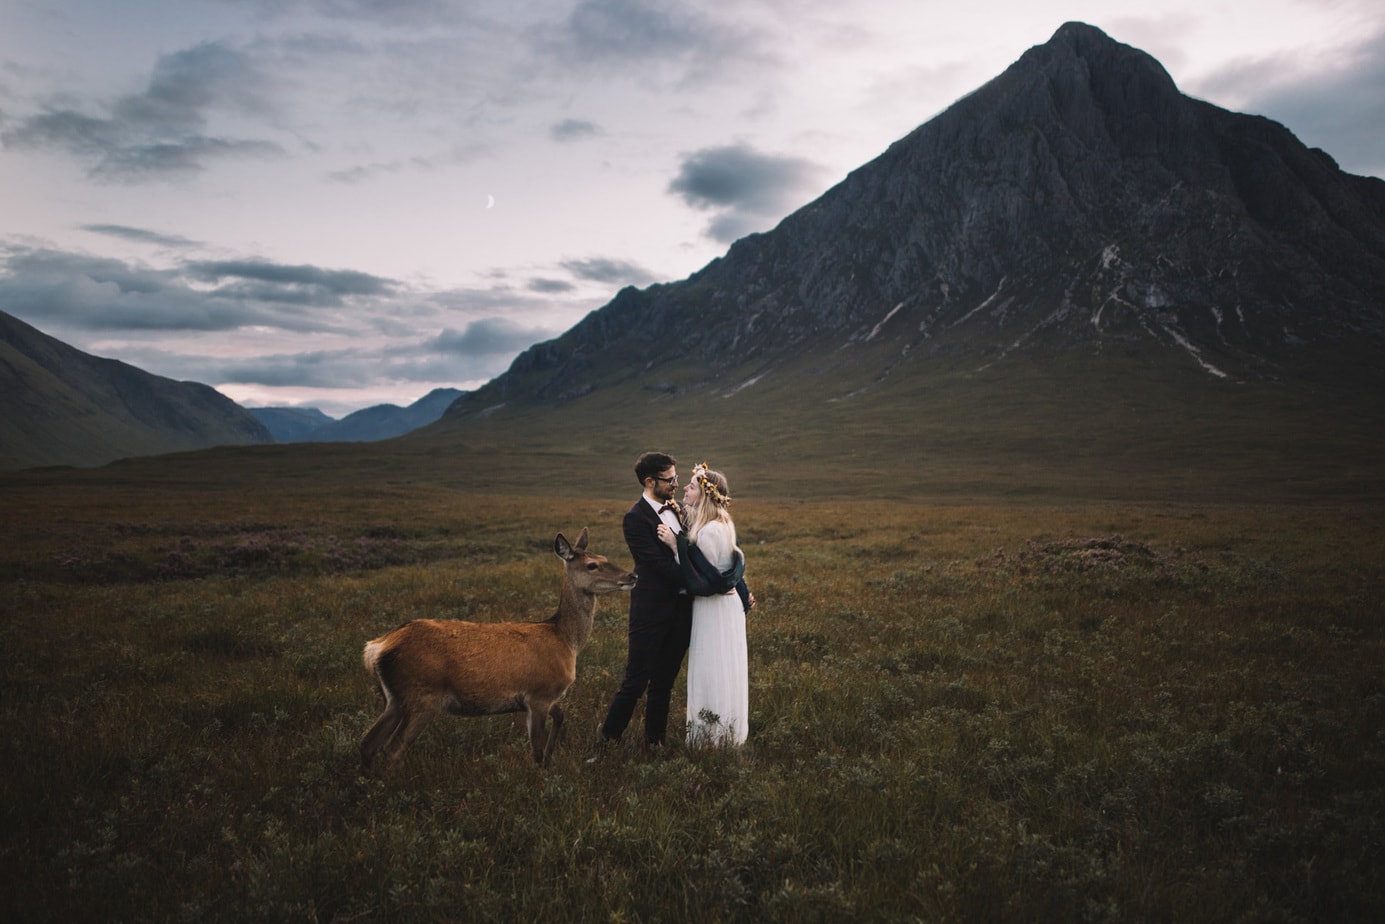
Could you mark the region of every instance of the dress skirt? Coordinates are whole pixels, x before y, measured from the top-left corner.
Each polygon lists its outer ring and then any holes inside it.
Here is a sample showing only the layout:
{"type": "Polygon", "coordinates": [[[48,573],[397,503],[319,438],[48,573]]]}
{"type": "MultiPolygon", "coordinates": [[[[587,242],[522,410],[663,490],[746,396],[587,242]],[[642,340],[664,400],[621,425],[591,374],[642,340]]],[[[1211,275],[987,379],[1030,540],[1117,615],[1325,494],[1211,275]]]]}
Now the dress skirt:
{"type": "MultiPolygon", "coordinates": [[[[687,676],[687,738],[690,746],[744,743],[748,735],[749,704],[746,617],[739,595],[734,591],[723,595],[694,598],[687,676]]],[[[716,568],[725,569],[731,565],[732,548],[728,535],[718,522],[704,528],[698,538],[698,546],[716,568]]]]}

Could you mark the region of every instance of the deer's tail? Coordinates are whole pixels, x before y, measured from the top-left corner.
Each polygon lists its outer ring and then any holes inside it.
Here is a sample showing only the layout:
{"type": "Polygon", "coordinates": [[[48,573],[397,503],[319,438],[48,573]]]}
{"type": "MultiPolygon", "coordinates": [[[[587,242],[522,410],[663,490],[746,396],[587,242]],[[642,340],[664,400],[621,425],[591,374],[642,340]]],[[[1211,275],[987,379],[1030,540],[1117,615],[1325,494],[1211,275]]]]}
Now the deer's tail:
{"type": "Polygon", "coordinates": [[[378,676],[378,663],[384,647],[383,637],[372,640],[366,643],[363,649],[363,663],[366,670],[373,675],[378,676]]]}
{"type": "Polygon", "coordinates": [[[381,661],[388,653],[390,649],[385,645],[386,637],[382,636],[366,643],[363,649],[362,658],[364,667],[375,680],[388,707],[393,698],[381,669],[381,661]]]}

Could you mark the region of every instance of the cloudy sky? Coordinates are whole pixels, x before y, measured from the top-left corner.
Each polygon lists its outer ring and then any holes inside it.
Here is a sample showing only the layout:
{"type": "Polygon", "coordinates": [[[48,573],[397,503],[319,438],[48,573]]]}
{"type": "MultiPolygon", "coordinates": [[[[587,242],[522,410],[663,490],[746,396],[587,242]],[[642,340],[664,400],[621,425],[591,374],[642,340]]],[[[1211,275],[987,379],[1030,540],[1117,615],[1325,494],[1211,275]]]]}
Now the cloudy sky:
{"type": "Polygon", "coordinates": [[[1357,174],[1385,175],[1385,4],[1372,0],[1153,0],[1132,5],[1082,0],[531,0],[0,0],[0,308],[85,351],[121,359],[161,375],[207,382],[244,404],[315,405],[335,416],[378,402],[410,403],[437,386],[472,388],[503,371],[522,348],[561,333],[624,287],[686,278],[746,233],[768,229],[1074,19],[1157,56],[1185,92],[1228,108],[1271,116],[1357,174]]]}

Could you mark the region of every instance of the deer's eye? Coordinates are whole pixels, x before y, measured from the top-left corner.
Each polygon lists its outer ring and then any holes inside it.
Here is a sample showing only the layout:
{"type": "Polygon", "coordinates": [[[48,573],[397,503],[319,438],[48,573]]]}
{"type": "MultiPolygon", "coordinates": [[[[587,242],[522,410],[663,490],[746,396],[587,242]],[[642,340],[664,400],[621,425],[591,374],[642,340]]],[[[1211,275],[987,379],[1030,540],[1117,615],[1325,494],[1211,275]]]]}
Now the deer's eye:
{"type": "Polygon", "coordinates": [[[593,562],[589,562],[587,566],[587,570],[593,571],[598,569],[598,565],[593,562]]]}

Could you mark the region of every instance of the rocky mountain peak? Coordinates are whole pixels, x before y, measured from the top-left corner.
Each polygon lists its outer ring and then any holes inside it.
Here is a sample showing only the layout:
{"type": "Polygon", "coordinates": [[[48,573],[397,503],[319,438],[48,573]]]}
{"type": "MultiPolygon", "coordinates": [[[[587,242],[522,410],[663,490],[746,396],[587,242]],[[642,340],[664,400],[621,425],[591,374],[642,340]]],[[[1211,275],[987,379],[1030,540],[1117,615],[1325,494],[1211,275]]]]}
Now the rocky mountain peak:
{"type": "Polygon", "coordinates": [[[899,141],[773,230],[737,241],[726,254],[683,282],[625,291],[557,340],[531,348],[505,375],[453,409],[459,415],[515,399],[562,400],[620,381],[643,380],[668,362],[696,357],[703,366],[698,382],[645,384],[659,389],[761,379],[804,350],[892,344],[899,375],[928,355],[970,359],[981,370],[1023,353],[1053,361],[1070,350],[1152,349],[1174,368],[1222,380],[1299,375],[1306,359],[1349,352],[1379,369],[1385,341],[1385,181],[1344,174],[1327,154],[1306,148],[1282,125],[1261,117],[1237,114],[1183,95],[1158,60],[1083,23],[1068,23],[993,79],[899,141]],[[601,364],[612,351],[635,362],[601,364]]]}

